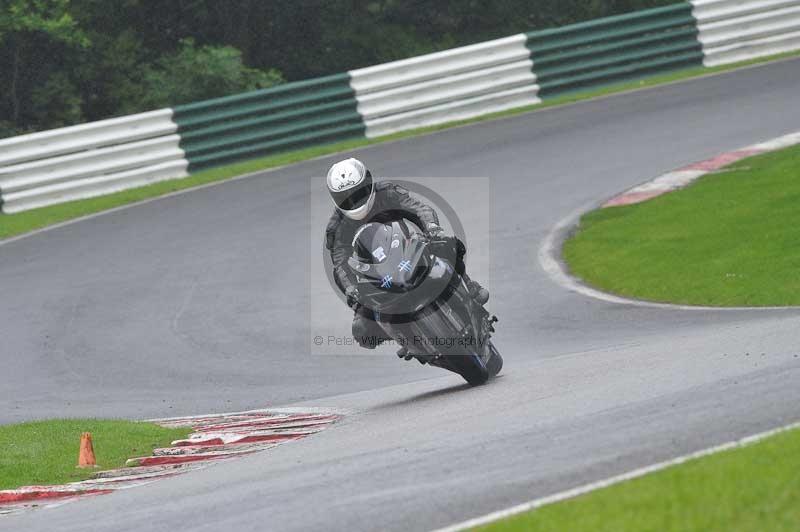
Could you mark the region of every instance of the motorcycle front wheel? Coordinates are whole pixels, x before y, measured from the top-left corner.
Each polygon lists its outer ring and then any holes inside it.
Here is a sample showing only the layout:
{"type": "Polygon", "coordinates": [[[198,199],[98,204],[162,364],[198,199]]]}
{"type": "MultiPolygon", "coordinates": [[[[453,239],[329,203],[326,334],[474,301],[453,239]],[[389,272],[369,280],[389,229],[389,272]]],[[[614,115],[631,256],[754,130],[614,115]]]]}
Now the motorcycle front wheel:
{"type": "Polygon", "coordinates": [[[503,367],[503,360],[499,353],[490,340],[488,346],[489,357],[485,362],[476,354],[468,354],[452,355],[446,356],[447,362],[451,367],[450,369],[459,374],[472,386],[478,386],[484,384],[491,378],[497,375],[503,367]]]}

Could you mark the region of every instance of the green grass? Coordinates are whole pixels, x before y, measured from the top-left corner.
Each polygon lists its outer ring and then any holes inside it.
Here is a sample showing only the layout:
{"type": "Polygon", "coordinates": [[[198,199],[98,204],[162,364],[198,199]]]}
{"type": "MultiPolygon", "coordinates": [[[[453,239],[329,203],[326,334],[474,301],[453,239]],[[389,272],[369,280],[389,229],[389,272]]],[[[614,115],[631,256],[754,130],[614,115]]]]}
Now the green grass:
{"type": "Polygon", "coordinates": [[[154,448],[169,446],[172,441],[185,438],[189,434],[189,429],[167,429],[150,423],[116,420],[71,419],[40,421],[0,426],[0,489],[9,489],[29,485],[49,485],[83,480],[100,470],[122,467],[128,458],[149,455],[154,448]],[[92,469],[76,469],[81,432],[91,432],[98,468],[92,469]]]}
{"type": "Polygon", "coordinates": [[[101,197],[55,205],[11,215],[0,214],[0,240],[26,233],[44,227],[91,214],[185,189],[191,188],[245,174],[282,166],[322,156],[351,150],[375,144],[431,133],[450,128],[484,121],[497,119],[623,92],[640,89],[687,79],[800,55],[800,51],[783,54],[712,68],[697,67],[591,89],[577,91],[550,99],[540,104],[489,114],[474,118],[406,131],[374,139],[357,138],[337,143],[318,146],[260,158],[195,173],[187,178],[162,182],[101,197]]]}
{"type": "Polygon", "coordinates": [[[757,531],[792,532],[800,530],[800,430],[777,435],[756,444],[704,457],[639,478],[494,523],[478,529],[487,532],[583,532],[753,532],[757,531]]]}
{"type": "Polygon", "coordinates": [[[800,146],[743,160],[703,178],[687,188],[635,205],[602,209],[589,213],[582,218],[579,230],[564,246],[564,257],[572,273],[594,286],[611,293],[653,301],[712,306],[800,306],[800,146]]]}

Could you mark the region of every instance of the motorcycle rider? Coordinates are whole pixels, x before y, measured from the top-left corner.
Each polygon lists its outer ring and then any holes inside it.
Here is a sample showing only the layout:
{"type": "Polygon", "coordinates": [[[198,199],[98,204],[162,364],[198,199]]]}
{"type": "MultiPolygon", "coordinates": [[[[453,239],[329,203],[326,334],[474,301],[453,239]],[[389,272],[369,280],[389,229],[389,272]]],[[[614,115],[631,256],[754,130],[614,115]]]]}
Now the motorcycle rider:
{"type": "MultiPolygon", "coordinates": [[[[373,312],[360,306],[356,277],[346,263],[353,253],[353,238],[362,226],[370,222],[384,223],[401,218],[408,219],[425,232],[426,236],[436,239],[445,239],[437,214],[430,206],[412,197],[406,189],[389,181],[375,183],[371,174],[362,161],[351,158],[333,164],[327,175],[327,188],[336,207],[326,228],[325,244],[331,255],[334,280],[347,299],[348,306],[355,311],[351,333],[362,348],[373,349],[383,341],[389,339],[379,324],[375,323],[373,312]]],[[[455,269],[467,283],[470,293],[481,306],[489,300],[489,292],[466,275],[463,257],[467,250],[461,240],[454,237],[457,257],[455,269]]]]}

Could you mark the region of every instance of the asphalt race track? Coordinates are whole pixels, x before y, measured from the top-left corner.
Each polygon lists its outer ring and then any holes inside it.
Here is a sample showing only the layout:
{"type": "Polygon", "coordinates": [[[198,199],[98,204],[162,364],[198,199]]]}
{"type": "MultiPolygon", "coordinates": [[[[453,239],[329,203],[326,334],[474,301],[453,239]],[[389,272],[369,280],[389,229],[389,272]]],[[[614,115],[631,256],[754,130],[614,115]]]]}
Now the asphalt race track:
{"type": "MultiPolygon", "coordinates": [[[[147,203],[0,245],[1,423],[56,416],[106,416],[142,418],[306,404],[349,411],[344,421],[322,434],[262,454],[124,492],[0,519],[0,530],[150,530],[424,530],[439,527],[716,444],[800,420],[800,311],[691,311],[639,308],[593,300],[562,289],[548,278],[537,262],[537,250],[549,230],[568,214],[671,169],[739,147],[800,130],[800,59],[480,124],[356,151],[380,175],[489,176],[495,179],[492,242],[496,253],[489,308],[501,318],[495,342],[507,361],[501,379],[471,390],[457,376],[385,356],[310,356],[306,284],[308,234],[322,237],[322,228],[310,228],[306,211],[309,176],[322,175],[335,156],[147,203]]],[[[329,311],[348,324],[345,308],[339,303],[329,311]]]]}

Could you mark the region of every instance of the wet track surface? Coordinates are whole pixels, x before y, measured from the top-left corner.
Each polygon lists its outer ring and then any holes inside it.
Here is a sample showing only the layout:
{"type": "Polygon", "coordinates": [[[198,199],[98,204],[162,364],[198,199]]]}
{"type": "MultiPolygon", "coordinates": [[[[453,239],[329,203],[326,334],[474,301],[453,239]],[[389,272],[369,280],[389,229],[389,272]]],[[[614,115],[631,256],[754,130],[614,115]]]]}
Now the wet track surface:
{"type": "MultiPolygon", "coordinates": [[[[390,351],[372,356],[309,356],[306,240],[324,228],[310,227],[306,210],[310,176],[323,175],[335,156],[152,202],[0,245],[0,326],[3,371],[0,375],[0,423],[59,416],[157,417],[303,404],[343,409],[346,419],[325,433],[270,452],[131,491],[0,520],[0,530],[101,530],[430,529],[800,419],[800,311],[689,311],[635,308],[588,299],[556,286],[537,264],[537,248],[550,229],[568,214],[668,170],[739,147],[800,130],[800,61],[795,60],[510,118],[354,151],[383,176],[408,176],[418,169],[430,176],[488,176],[495,180],[491,242],[496,254],[489,309],[501,317],[496,342],[507,362],[502,377],[484,388],[468,389],[457,376],[397,360],[390,351]]],[[[340,302],[333,300],[330,311],[346,329],[350,320],[340,302]]]]}

